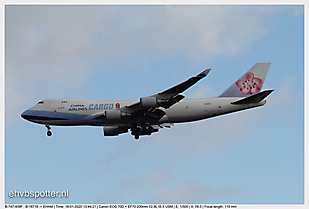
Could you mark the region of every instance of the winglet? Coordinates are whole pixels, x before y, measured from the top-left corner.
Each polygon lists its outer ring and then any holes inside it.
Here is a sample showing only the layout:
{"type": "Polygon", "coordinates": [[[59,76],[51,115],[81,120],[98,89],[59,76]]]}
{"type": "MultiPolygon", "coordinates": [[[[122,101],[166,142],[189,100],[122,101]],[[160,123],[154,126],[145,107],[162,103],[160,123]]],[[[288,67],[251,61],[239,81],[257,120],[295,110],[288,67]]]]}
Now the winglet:
{"type": "Polygon", "coordinates": [[[207,69],[205,70],[198,75],[196,76],[199,77],[206,77],[210,71],[212,69],[207,69]]]}

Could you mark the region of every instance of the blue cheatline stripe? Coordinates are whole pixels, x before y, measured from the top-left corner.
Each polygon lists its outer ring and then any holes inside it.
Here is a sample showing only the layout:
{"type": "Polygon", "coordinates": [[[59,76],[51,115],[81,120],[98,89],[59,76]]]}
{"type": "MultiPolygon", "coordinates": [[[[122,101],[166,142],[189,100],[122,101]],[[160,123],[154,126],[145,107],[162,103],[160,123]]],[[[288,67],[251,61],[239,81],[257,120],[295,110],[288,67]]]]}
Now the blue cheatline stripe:
{"type": "Polygon", "coordinates": [[[25,119],[40,120],[69,120],[73,119],[74,120],[79,119],[83,119],[90,115],[86,114],[81,114],[62,112],[56,112],[54,115],[54,111],[35,110],[27,110],[22,113],[21,117],[25,119]]]}
{"type": "Polygon", "coordinates": [[[23,115],[23,118],[33,120],[68,120],[64,118],[54,117],[38,116],[30,115],[23,115]]]}

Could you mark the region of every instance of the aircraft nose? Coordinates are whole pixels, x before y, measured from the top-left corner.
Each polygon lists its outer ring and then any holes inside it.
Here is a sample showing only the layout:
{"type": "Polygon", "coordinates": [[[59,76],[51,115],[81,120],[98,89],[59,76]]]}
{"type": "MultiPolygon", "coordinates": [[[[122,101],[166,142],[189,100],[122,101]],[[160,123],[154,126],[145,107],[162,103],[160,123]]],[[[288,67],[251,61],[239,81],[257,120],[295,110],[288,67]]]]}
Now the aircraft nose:
{"type": "Polygon", "coordinates": [[[25,112],[27,111],[24,111],[21,115],[22,118],[25,119],[26,119],[26,115],[25,112]]]}
{"type": "Polygon", "coordinates": [[[21,117],[26,120],[28,120],[30,115],[29,116],[29,111],[27,110],[25,111],[21,114],[21,117]]]}

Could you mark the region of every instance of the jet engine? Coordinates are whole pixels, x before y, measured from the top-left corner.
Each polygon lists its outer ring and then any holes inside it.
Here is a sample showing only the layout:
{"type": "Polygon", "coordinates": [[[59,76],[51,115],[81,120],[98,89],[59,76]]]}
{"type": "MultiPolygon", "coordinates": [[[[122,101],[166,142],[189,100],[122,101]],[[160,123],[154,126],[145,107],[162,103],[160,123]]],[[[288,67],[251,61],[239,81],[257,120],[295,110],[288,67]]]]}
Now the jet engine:
{"type": "Polygon", "coordinates": [[[119,110],[107,110],[109,111],[105,111],[105,116],[106,120],[118,120],[125,117],[129,116],[131,114],[124,113],[119,110]]]}
{"type": "Polygon", "coordinates": [[[108,126],[103,128],[103,132],[104,136],[118,136],[120,134],[128,132],[128,128],[124,127],[112,126],[108,126]]]}
{"type": "Polygon", "coordinates": [[[162,100],[155,97],[141,97],[140,99],[140,103],[142,108],[147,108],[156,107],[162,103],[163,102],[162,100]]]}

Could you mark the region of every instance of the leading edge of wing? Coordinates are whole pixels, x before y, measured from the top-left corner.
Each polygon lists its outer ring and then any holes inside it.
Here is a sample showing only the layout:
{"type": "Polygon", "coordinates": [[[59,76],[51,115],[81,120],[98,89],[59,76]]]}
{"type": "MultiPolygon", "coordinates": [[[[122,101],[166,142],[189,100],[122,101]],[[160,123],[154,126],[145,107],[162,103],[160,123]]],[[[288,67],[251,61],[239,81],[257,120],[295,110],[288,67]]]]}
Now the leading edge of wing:
{"type": "Polygon", "coordinates": [[[168,99],[173,97],[178,94],[183,92],[199,81],[201,79],[207,76],[211,69],[206,69],[196,76],[192,77],[185,81],[170,88],[164,91],[152,96],[152,97],[156,97],[160,99],[168,99]]]}

